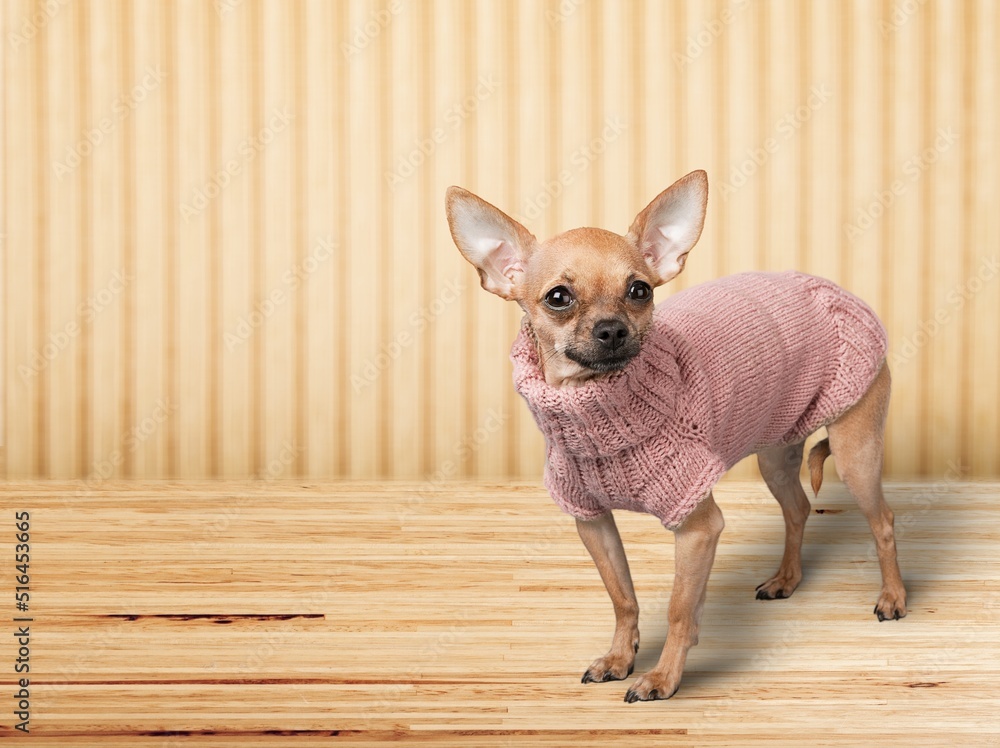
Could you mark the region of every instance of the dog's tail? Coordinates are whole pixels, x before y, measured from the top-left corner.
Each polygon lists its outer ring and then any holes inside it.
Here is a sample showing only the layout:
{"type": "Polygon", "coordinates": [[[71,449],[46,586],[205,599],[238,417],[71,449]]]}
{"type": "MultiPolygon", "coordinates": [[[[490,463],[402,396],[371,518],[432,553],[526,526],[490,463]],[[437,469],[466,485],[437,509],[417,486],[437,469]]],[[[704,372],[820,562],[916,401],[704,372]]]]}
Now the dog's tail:
{"type": "Polygon", "coordinates": [[[823,476],[823,466],[826,459],[831,453],[828,437],[816,444],[810,451],[808,458],[808,466],[810,474],[811,485],[816,496],[822,484],[823,476]]]}

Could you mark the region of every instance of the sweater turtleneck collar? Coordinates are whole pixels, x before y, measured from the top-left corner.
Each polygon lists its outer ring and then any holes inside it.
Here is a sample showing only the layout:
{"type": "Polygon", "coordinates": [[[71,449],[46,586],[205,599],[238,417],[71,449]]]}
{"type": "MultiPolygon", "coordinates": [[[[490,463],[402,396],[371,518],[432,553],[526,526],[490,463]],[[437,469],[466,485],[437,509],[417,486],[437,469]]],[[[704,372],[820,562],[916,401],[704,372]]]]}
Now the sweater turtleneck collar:
{"type": "Polygon", "coordinates": [[[524,321],[511,350],[515,389],[524,397],[550,448],[560,448],[575,456],[593,458],[612,455],[633,447],[663,430],[674,417],[677,397],[681,381],[674,347],[668,336],[662,333],[656,316],[642,342],[639,354],[620,371],[596,378],[579,385],[556,388],[547,383],[540,365],[536,341],[528,320],[524,321]]]}

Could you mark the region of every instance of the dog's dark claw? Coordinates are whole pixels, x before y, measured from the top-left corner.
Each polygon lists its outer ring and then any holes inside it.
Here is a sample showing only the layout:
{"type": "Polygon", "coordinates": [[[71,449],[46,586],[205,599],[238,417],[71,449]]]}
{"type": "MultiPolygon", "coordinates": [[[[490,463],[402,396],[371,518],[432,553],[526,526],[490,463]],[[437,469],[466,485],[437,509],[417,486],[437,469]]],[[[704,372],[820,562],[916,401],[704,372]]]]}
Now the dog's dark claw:
{"type": "Polygon", "coordinates": [[[756,595],[756,600],[766,600],[770,599],[765,591],[759,588],[756,595]]]}
{"type": "Polygon", "coordinates": [[[783,591],[782,590],[778,590],[774,597],[774,599],[785,599],[785,595],[783,591]]]}
{"type": "Polygon", "coordinates": [[[633,646],[634,647],[634,651],[636,654],[639,650],[639,643],[637,642],[635,642],[633,646]]]}
{"type": "Polygon", "coordinates": [[[633,703],[639,700],[639,695],[630,689],[625,695],[624,700],[627,703],[633,703]]]}
{"type": "Polygon", "coordinates": [[[882,612],[877,610],[876,612],[879,622],[884,622],[882,621],[888,620],[887,619],[882,612]]]}
{"type": "Polygon", "coordinates": [[[588,669],[583,675],[580,682],[584,684],[594,682],[590,674],[590,672],[588,669]]]}

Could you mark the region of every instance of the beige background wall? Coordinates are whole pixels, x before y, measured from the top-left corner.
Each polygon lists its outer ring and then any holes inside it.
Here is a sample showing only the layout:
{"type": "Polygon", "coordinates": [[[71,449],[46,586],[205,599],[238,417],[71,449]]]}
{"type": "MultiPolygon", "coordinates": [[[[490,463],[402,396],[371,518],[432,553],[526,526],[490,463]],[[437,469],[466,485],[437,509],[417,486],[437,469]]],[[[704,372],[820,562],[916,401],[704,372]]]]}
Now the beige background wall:
{"type": "Polygon", "coordinates": [[[538,477],[542,458],[541,440],[511,388],[506,353],[519,321],[516,309],[484,293],[450,242],[441,204],[446,185],[460,183],[519,216],[540,236],[587,223],[622,231],[651,196],[691,169],[707,168],[713,186],[707,228],[676,288],[741,270],[797,268],[838,280],[880,311],[890,332],[895,389],[889,436],[890,475],[1000,474],[1000,274],[1000,2],[842,0],[717,2],[384,0],[379,2],[4,0],[2,68],[3,427],[2,470],[6,476],[158,476],[538,477]]]}

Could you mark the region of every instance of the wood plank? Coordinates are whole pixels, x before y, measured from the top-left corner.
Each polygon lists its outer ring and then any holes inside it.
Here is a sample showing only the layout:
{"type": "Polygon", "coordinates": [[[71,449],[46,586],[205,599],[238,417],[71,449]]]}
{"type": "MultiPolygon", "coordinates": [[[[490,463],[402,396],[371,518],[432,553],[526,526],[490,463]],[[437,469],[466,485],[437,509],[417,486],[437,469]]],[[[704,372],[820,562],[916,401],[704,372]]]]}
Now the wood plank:
{"type": "MultiPolygon", "coordinates": [[[[148,482],[108,480],[91,490],[72,482],[9,482],[0,487],[0,512],[31,512],[31,731],[43,745],[162,745],[189,741],[211,745],[311,743],[335,736],[349,746],[403,741],[433,745],[521,743],[557,745],[660,736],[680,744],[719,745],[857,744],[892,720],[894,735],[916,746],[960,738],[974,744],[998,735],[994,715],[1000,704],[1000,565],[996,557],[996,482],[889,483],[885,490],[895,512],[901,565],[910,590],[910,613],[904,621],[880,624],[869,613],[878,589],[878,570],[866,522],[842,486],[825,486],[806,530],[804,583],[789,600],[765,603],[753,599],[753,585],[771,572],[780,555],[784,527],[776,504],[759,482],[734,482],[717,487],[716,497],[728,521],[712,574],[699,646],[692,650],[681,691],[667,704],[638,706],[621,703],[626,683],[580,685],[579,674],[606,644],[613,625],[610,603],[570,520],[533,484],[449,483],[432,490],[419,483],[273,481],[268,487],[231,481],[148,482]],[[397,509],[419,493],[403,526],[397,509]]],[[[670,535],[651,516],[618,513],[640,601],[643,638],[636,671],[653,666],[664,640],[671,571],[670,535]]],[[[0,639],[0,660],[11,662],[17,645],[0,639]]],[[[0,722],[0,735],[14,734],[10,715],[0,722]]],[[[12,554],[13,538],[1,538],[0,553],[12,554]]],[[[2,674],[0,686],[13,688],[12,675],[2,674]]]]}

